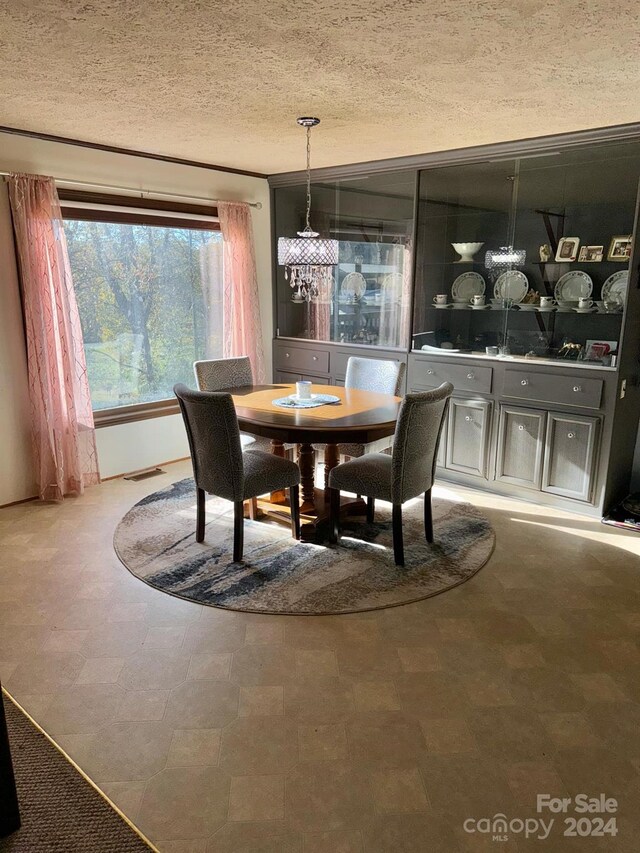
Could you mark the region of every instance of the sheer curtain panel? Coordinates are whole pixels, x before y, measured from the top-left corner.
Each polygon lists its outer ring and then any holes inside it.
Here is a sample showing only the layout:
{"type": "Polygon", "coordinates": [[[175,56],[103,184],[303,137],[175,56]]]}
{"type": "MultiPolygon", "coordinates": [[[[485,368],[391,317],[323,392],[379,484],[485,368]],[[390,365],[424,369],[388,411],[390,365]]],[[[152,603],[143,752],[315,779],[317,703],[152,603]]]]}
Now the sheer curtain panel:
{"type": "Polygon", "coordinates": [[[28,362],[28,375],[35,469],[40,499],[58,501],[66,495],[82,494],[84,486],[99,483],[99,475],[92,407],[87,376],[82,333],[70,269],[58,196],[53,178],[13,173],[8,179],[10,199],[20,270],[28,362]]]}
{"type": "Polygon", "coordinates": [[[224,277],[223,302],[223,349],[225,357],[248,355],[250,359],[255,383],[265,382],[265,373],[263,345],[257,277],[251,217],[247,203],[218,202],[218,213],[223,239],[224,277]]]}

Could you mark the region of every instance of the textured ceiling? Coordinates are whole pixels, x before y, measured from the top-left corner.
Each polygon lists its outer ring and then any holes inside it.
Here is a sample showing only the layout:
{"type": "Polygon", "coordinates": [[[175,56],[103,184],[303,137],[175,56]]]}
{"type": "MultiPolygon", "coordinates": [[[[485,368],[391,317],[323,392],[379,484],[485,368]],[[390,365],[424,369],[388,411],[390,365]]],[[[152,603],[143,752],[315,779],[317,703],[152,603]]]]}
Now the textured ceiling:
{"type": "Polygon", "coordinates": [[[511,0],[480,2],[469,0],[316,0],[237,0],[233,3],[210,0],[0,0],[0,124],[266,173],[295,170],[304,165],[303,133],[294,122],[298,114],[318,114],[323,122],[313,135],[313,166],[320,166],[391,157],[640,120],[639,22],[637,0],[554,0],[511,0]]]}

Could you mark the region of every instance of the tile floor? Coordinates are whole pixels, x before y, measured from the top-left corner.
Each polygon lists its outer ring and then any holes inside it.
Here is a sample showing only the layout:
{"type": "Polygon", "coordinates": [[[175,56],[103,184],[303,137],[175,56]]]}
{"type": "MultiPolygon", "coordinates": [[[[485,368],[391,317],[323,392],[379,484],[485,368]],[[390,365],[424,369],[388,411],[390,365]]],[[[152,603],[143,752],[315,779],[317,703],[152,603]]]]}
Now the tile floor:
{"type": "Polygon", "coordinates": [[[489,564],[469,582],[436,598],[393,609],[339,617],[270,617],[215,610],[166,596],[130,576],[115,557],[111,541],[114,527],[127,508],[143,496],[189,473],[188,464],[168,465],[164,476],[139,483],[112,481],[60,506],[22,505],[0,511],[0,674],[6,687],[162,851],[177,853],[418,853],[480,850],[637,851],[640,832],[640,537],[606,528],[590,519],[457,489],[485,508],[497,530],[497,547],[489,564]],[[546,842],[512,835],[505,843],[463,831],[463,820],[505,814],[511,819],[535,816],[535,794],[573,795],[580,793],[614,796],[619,802],[619,834],[613,839],[564,838],[558,825],[546,842]]]}

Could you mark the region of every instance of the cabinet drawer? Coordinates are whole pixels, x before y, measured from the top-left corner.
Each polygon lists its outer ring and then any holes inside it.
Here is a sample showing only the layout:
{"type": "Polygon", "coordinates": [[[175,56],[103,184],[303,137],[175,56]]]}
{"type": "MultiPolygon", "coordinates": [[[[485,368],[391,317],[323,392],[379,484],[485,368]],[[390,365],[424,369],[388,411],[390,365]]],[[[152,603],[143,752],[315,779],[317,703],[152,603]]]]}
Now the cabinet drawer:
{"type": "Polygon", "coordinates": [[[291,373],[283,371],[274,370],[273,374],[275,383],[283,383],[290,384],[299,381],[303,378],[301,374],[291,373]]]}
{"type": "Polygon", "coordinates": [[[445,382],[450,382],[456,391],[491,393],[493,368],[458,364],[442,363],[419,357],[415,361],[415,369],[412,376],[412,385],[418,388],[423,387],[427,388],[436,387],[445,382]]]}
{"type": "Polygon", "coordinates": [[[543,455],[545,438],[546,412],[539,410],[502,406],[500,412],[496,480],[538,490],[541,486],[543,455]]]}
{"type": "Polygon", "coordinates": [[[587,502],[590,499],[594,472],[598,419],[550,412],[548,415],[542,491],[587,502]]]}
{"type": "Polygon", "coordinates": [[[279,344],[275,347],[276,359],[276,369],[294,372],[325,374],[329,374],[329,351],[317,349],[307,349],[302,347],[279,344]]]}
{"type": "Polygon", "coordinates": [[[507,369],[505,373],[503,393],[507,396],[525,400],[545,402],[557,405],[567,405],[594,409],[598,409],[601,404],[603,385],[603,380],[587,377],[571,377],[549,373],[540,373],[532,371],[512,369],[507,369]]]}
{"type": "Polygon", "coordinates": [[[486,478],[487,449],[490,426],[491,403],[484,401],[452,399],[449,407],[447,429],[446,456],[446,468],[451,470],[486,478]]]}

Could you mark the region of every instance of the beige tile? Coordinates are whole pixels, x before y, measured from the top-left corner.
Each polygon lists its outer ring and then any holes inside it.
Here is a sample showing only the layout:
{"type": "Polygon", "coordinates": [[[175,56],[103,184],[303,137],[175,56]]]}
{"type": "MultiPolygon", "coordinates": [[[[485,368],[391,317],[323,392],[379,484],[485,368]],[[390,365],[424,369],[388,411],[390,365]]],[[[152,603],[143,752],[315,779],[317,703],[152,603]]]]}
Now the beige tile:
{"type": "Polygon", "coordinates": [[[147,624],[142,623],[112,623],[88,626],[88,634],[81,650],[86,657],[119,657],[124,658],[132,656],[143,649],[148,630],[147,624]]]}
{"type": "Polygon", "coordinates": [[[138,826],[150,838],[187,841],[207,838],[223,825],[227,816],[229,793],[229,777],[214,767],[190,767],[186,768],[167,768],[158,773],[148,782],[138,814],[138,826]]]}
{"type": "Polygon", "coordinates": [[[87,636],[89,632],[88,629],[64,630],[56,630],[50,632],[43,646],[43,651],[56,653],[73,652],[80,652],[87,636]]]}
{"type": "Polygon", "coordinates": [[[246,627],[239,619],[225,622],[213,621],[206,619],[190,623],[187,628],[183,644],[183,648],[190,653],[209,652],[232,652],[240,649],[244,646],[246,627]]]}
{"type": "Polygon", "coordinates": [[[379,643],[363,643],[356,645],[348,645],[337,649],[337,655],[339,670],[342,677],[357,681],[370,680],[388,680],[403,672],[397,649],[379,643]]]}
{"type": "Polygon", "coordinates": [[[257,644],[245,646],[234,652],[231,669],[231,680],[243,686],[280,686],[291,680],[295,676],[296,668],[295,651],[284,645],[273,645],[257,644]]]}
{"type": "Polygon", "coordinates": [[[542,724],[547,731],[552,741],[560,748],[588,748],[601,745],[599,739],[590,724],[582,713],[547,713],[540,716],[542,724]]]}
{"type": "Polygon", "coordinates": [[[276,820],[284,818],[284,805],[285,775],[268,775],[266,776],[250,776],[232,777],[229,802],[229,821],[259,821],[276,820]]]}
{"type": "Polygon", "coordinates": [[[605,673],[581,673],[571,675],[571,680],[581,692],[588,702],[622,702],[627,701],[628,697],[625,693],[609,674],[605,673]]]}
{"type": "Polygon", "coordinates": [[[284,689],[284,700],[285,714],[300,721],[317,722],[324,723],[340,721],[348,718],[355,709],[351,684],[348,679],[328,679],[300,678],[296,682],[286,683],[284,689]]]}
{"type": "Polygon", "coordinates": [[[565,796],[567,792],[563,782],[554,766],[549,762],[523,762],[521,763],[508,765],[505,770],[505,774],[510,787],[517,802],[522,804],[531,806],[535,805],[537,793],[548,793],[554,796],[565,796]]]}
{"type": "Polygon", "coordinates": [[[486,707],[494,707],[515,704],[515,700],[510,690],[508,681],[499,674],[487,672],[481,672],[473,674],[466,674],[461,677],[472,705],[486,707]]]}
{"type": "Polygon", "coordinates": [[[130,820],[135,822],[146,785],[144,781],[136,782],[120,782],[102,783],[101,788],[106,795],[130,820]]]}
{"type": "Polygon", "coordinates": [[[214,766],[218,765],[221,734],[220,729],[202,729],[180,730],[174,730],[167,760],[167,767],[214,766]]]}
{"type": "Polygon", "coordinates": [[[6,684],[18,665],[17,661],[10,661],[0,660],[0,679],[6,684]]]}
{"type": "Polygon", "coordinates": [[[352,831],[342,831],[326,832],[311,834],[306,834],[304,838],[304,853],[363,853],[364,849],[363,846],[362,833],[358,830],[352,831]]]}
{"type": "Polygon", "coordinates": [[[397,711],[401,708],[395,685],[391,682],[370,681],[372,682],[356,682],[353,687],[353,691],[355,707],[358,712],[377,711],[397,711]]]}
{"type": "Polygon", "coordinates": [[[422,720],[421,725],[426,745],[428,751],[435,754],[464,753],[477,751],[478,747],[465,719],[452,717],[432,718],[422,720]]]}
{"type": "MultiPolygon", "coordinates": [[[[116,721],[118,709],[123,699],[124,691],[116,683],[74,685],[52,696],[49,701],[46,708],[40,708],[37,719],[49,734],[80,734],[97,733],[103,726],[116,721]]],[[[32,713],[32,709],[26,708],[27,712],[32,713]]]]}
{"type": "Polygon", "coordinates": [[[18,665],[8,680],[5,686],[13,693],[45,693],[54,692],[69,687],[75,682],[85,663],[84,658],[74,653],[62,653],[42,652],[37,656],[26,660],[18,665]]]}
{"type": "Polygon", "coordinates": [[[186,682],[171,690],[165,713],[165,721],[176,728],[217,728],[225,726],[237,717],[238,709],[239,687],[228,682],[199,681],[195,682],[186,682]]]}
{"type": "Polygon", "coordinates": [[[107,617],[107,622],[111,623],[128,622],[139,622],[144,620],[149,605],[145,603],[126,603],[118,602],[111,609],[107,617]]]}
{"type": "Polygon", "coordinates": [[[268,717],[253,716],[236,719],[227,726],[222,733],[219,767],[233,776],[253,775],[272,775],[285,772],[295,764],[298,758],[297,737],[297,726],[293,721],[284,717],[272,716],[268,717]]]}
{"type": "Polygon", "coordinates": [[[406,672],[430,672],[442,669],[437,650],[433,647],[427,647],[411,646],[398,648],[398,653],[401,661],[402,667],[406,672]]]}
{"type": "Polygon", "coordinates": [[[364,845],[366,853],[421,853],[453,853],[458,850],[451,819],[437,817],[427,812],[395,814],[383,814],[375,816],[363,829],[364,845]]]}
{"type": "Polygon", "coordinates": [[[170,692],[169,690],[143,690],[139,691],[127,691],[124,696],[117,712],[117,719],[123,721],[147,721],[162,720],[170,692]]]}
{"type": "Polygon", "coordinates": [[[280,686],[254,686],[240,688],[239,708],[238,713],[240,717],[251,716],[265,716],[282,715],[284,711],[284,688],[280,686]]]}
{"type": "Polygon", "coordinates": [[[295,651],[297,669],[300,674],[305,675],[311,674],[315,677],[325,678],[338,677],[338,665],[335,651],[331,650],[313,650],[304,649],[295,651]]]}
{"type": "Polygon", "coordinates": [[[191,840],[182,840],[164,841],[162,844],[162,849],[161,853],[207,853],[207,841],[204,839],[193,839],[191,840]]]}
{"type": "Polygon", "coordinates": [[[97,734],[89,736],[91,740],[81,745],[78,762],[93,780],[99,783],[118,781],[139,781],[147,779],[156,774],[165,766],[173,731],[162,722],[116,722],[105,727],[97,734]]]}
{"type": "Polygon", "coordinates": [[[533,644],[518,644],[504,646],[501,651],[507,666],[516,669],[544,666],[545,662],[539,647],[533,644]]]}
{"type": "Polygon", "coordinates": [[[348,758],[348,749],[345,729],[343,725],[334,724],[332,725],[298,725],[298,734],[299,756],[301,762],[310,762],[340,760],[348,758]]]}
{"type": "Polygon", "coordinates": [[[97,684],[116,683],[122,671],[125,664],[125,659],[121,658],[112,658],[102,657],[100,658],[90,658],[85,661],[79,674],[77,680],[77,684],[97,684]]]}
{"type": "Polygon", "coordinates": [[[214,680],[218,681],[228,679],[229,675],[231,660],[231,653],[199,653],[191,656],[187,673],[186,680],[214,680]]]}
{"type": "Polygon", "coordinates": [[[389,768],[415,766],[417,757],[425,750],[424,738],[418,723],[400,713],[385,712],[352,715],[346,725],[350,754],[354,763],[360,767],[389,768]]]}
{"type": "Polygon", "coordinates": [[[148,649],[166,649],[173,650],[181,648],[186,632],[186,625],[173,625],[171,626],[154,626],[150,627],[144,641],[144,647],[148,649]]]}
{"type": "Polygon", "coordinates": [[[442,640],[445,641],[471,640],[476,639],[476,632],[472,620],[465,618],[448,618],[437,618],[435,622],[442,640]]]}
{"type": "Polygon", "coordinates": [[[210,838],[206,848],[206,853],[303,853],[302,834],[293,830],[288,821],[284,820],[246,821],[229,821],[210,838]]]}
{"type": "Polygon", "coordinates": [[[279,644],[284,642],[284,636],[285,628],[284,624],[273,621],[274,622],[249,622],[246,626],[245,644],[279,644]]]}
{"type": "Polygon", "coordinates": [[[372,773],[372,790],[376,811],[383,813],[421,812],[429,810],[429,805],[420,773],[416,767],[372,773]]]}
{"type": "Polygon", "coordinates": [[[343,762],[323,762],[309,765],[300,764],[287,776],[285,792],[285,812],[293,828],[298,831],[312,833],[360,829],[369,822],[373,813],[370,780],[366,773],[343,762]]]}
{"type": "Polygon", "coordinates": [[[119,683],[128,690],[136,690],[169,689],[178,685],[185,681],[190,659],[189,655],[181,650],[168,651],[164,650],[148,650],[144,649],[127,659],[119,679],[119,683]]]}

